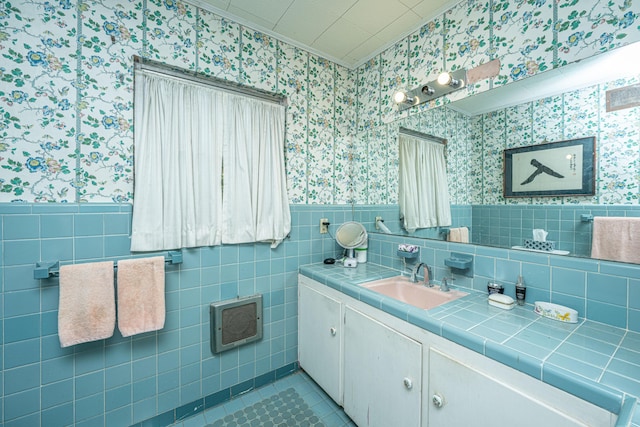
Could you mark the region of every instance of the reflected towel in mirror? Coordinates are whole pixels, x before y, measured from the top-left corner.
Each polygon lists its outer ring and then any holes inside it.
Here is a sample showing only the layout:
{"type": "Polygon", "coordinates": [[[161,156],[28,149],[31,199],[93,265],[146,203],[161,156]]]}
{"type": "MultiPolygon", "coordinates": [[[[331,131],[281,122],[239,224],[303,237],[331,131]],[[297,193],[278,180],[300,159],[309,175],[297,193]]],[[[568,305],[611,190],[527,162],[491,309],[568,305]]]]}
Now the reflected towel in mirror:
{"type": "Polygon", "coordinates": [[[640,263],[640,228],[640,218],[628,217],[594,217],[593,225],[592,249],[591,254],[592,258],[602,259],[634,263],[640,263]]]}
{"type": "Polygon", "coordinates": [[[469,232],[468,227],[458,227],[454,228],[450,228],[448,236],[448,241],[452,242],[469,243],[469,232]]]}

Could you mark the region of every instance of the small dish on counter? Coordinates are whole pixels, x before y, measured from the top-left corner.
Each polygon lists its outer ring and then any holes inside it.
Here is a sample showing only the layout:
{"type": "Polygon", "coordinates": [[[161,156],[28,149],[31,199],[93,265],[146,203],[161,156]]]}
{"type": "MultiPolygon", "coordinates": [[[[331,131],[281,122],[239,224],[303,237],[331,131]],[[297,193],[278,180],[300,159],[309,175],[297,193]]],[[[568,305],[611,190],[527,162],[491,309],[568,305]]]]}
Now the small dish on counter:
{"type": "Polygon", "coordinates": [[[559,321],[563,322],[572,323],[578,323],[578,314],[576,310],[560,305],[552,303],[536,301],[534,305],[534,312],[542,316],[559,321]]]}

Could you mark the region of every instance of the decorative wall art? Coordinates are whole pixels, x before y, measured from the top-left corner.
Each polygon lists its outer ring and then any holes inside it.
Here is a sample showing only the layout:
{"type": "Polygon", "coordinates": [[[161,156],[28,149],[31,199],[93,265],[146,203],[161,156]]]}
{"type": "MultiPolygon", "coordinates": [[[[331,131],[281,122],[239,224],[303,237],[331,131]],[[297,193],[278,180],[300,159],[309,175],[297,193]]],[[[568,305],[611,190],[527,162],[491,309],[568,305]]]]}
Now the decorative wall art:
{"type": "Polygon", "coordinates": [[[577,139],[535,145],[504,150],[504,197],[518,197],[572,195],[593,195],[595,191],[595,177],[594,173],[595,155],[595,137],[586,137],[577,139]]]}

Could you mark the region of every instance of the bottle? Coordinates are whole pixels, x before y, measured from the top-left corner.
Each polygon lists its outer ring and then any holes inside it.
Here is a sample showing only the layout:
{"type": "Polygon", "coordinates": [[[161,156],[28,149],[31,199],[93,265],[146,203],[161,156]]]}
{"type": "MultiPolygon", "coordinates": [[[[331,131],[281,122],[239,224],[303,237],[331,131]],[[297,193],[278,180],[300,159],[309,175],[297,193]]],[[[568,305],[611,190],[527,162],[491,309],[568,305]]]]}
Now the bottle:
{"type": "Polygon", "coordinates": [[[515,286],[516,292],[516,296],[517,304],[520,305],[524,305],[525,303],[526,291],[526,287],[524,283],[523,279],[521,275],[519,275],[518,278],[517,282],[515,286]]]}

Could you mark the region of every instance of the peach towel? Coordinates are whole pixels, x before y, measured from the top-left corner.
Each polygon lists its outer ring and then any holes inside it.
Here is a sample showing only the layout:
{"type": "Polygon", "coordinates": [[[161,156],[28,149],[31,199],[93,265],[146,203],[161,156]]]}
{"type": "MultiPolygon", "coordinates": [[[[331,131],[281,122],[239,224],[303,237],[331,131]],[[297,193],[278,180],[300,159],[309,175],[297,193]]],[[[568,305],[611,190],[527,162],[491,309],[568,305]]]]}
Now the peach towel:
{"type": "Polygon", "coordinates": [[[450,228],[448,236],[448,241],[453,242],[469,243],[469,234],[468,227],[459,227],[455,228],[450,228]]]}
{"type": "Polygon", "coordinates": [[[115,327],[115,296],[113,280],[114,276],[113,261],[70,265],[64,265],[60,267],[59,284],[58,332],[61,348],[86,342],[109,338],[113,335],[115,327]]]}
{"type": "Polygon", "coordinates": [[[630,217],[594,217],[592,243],[591,257],[598,259],[635,263],[640,263],[640,218],[630,217]]]}
{"type": "Polygon", "coordinates": [[[163,329],[165,320],[165,289],[164,256],[124,260],[118,261],[117,284],[118,328],[123,337],[163,329]]]}

